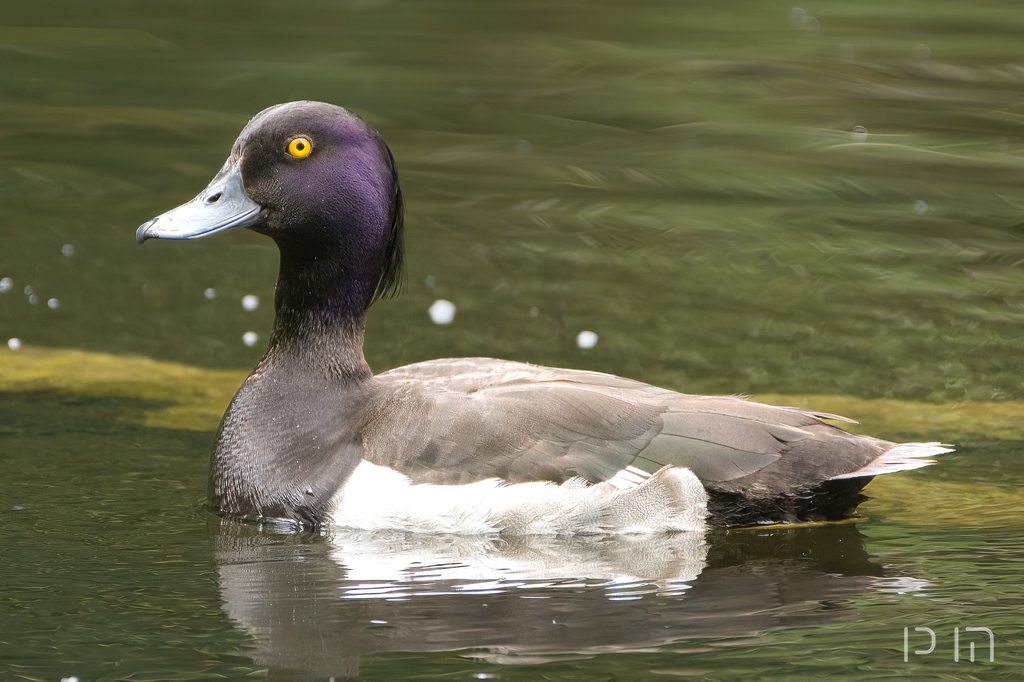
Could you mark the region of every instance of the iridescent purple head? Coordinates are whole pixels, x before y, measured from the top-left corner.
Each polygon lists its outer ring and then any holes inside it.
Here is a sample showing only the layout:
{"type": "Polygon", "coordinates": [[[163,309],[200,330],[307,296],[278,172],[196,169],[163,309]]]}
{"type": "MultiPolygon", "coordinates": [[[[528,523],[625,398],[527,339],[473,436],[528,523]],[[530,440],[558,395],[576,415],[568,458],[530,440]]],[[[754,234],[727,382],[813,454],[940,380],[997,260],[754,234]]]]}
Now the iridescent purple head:
{"type": "Polygon", "coordinates": [[[403,202],[395,164],[389,149],[376,130],[345,109],[326,103],[304,101],[275,105],[257,114],[243,129],[223,167],[207,188],[191,201],[144,224],[136,231],[139,243],[149,238],[194,239],[235,227],[246,227],[273,238],[282,254],[281,284],[291,289],[301,298],[323,298],[291,302],[306,307],[339,305],[364,309],[375,299],[394,293],[400,286],[403,256],[402,241],[403,202]]]}

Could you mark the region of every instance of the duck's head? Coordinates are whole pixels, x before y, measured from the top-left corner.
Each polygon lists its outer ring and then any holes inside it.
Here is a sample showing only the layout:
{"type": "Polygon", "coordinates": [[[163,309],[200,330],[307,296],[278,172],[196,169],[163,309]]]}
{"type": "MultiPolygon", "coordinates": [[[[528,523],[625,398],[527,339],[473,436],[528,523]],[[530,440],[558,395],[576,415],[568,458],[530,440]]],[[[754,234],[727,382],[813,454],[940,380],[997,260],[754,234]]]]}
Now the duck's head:
{"type": "Polygon", "coordinates": [[[273,238],[282,254],[279,304],[282,286],[304,299],[291,304],[303,307],[339,306],[365,309],[373,300],[397,289],[401,277],[403,202],[394,161],[386,144],[373,128],[342,107],[319,102],[300,101],[273,106],[257,114],[240,133],[223,167],[206,188],[192,200],[143,224],[135,233],[139,244],[150,238],[185,240],[200,238],[229,229],[245,227],[273,238]]]}

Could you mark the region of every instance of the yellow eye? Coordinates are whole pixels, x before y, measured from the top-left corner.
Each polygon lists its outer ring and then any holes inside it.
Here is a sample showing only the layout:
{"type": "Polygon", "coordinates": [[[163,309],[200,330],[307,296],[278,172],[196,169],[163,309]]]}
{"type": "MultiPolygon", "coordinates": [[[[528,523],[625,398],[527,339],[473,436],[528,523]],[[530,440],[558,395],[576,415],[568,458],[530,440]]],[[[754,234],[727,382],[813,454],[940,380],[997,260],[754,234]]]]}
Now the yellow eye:
{"type": "Polygon", "coordinates": [[[287,149],[288,154],[296,158],[304,158],[310,155],[312,148],[312,142],[306,137],[297,137],[289,142],[287,149]]]}

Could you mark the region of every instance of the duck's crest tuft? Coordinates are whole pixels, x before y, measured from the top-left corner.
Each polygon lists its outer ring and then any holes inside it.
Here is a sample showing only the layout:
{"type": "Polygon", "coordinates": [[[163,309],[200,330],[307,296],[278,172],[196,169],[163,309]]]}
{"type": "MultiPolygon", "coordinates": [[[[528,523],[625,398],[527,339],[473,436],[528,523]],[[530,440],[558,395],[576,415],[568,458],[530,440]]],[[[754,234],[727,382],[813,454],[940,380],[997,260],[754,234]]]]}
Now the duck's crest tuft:
{"type": "Polygon", "coordinates": [[[395,161],[389,148],[383,142],[392,174],[393,195],[390,210],[390,221],[384,244],[381,262],[381,274],[375,286],[370,302],[371,304],[380,299],[393,297],[401,293],[405,285],[404,266],[404,241],[403,234],[404,212],[404,202],[395,161]]]}

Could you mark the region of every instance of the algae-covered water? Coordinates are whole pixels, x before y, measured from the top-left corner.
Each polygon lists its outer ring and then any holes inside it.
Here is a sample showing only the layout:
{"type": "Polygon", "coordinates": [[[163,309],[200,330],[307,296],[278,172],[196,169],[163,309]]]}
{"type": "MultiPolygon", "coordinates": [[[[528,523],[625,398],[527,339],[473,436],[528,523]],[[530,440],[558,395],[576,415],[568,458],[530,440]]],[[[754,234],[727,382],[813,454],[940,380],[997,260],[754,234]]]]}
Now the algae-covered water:
{"type": "Polygon", "coordinates": [[[461,680],[1019,679],[1024,663],[1024,418],[1024,8],[1013,2],[821,2],[797,8],[778,2],[365,0],[175,2],[38,0],[0,10],[0,342],[0,383],[0,680],[280,679],[461,680]],[[956,443],[936,467],[877,479],[854,523],[717,531],[705,537],[529,540],[335,534],[287,535],[219,520],[203,507],[209,451],[219,415],[262,349],[270,323],[276,250],[254,233],[229,233],[196,243],[134,243],[135,226],[194,195],[215,173],[247,118],[269,104],[304,97],[347,106],[380,129],[397,159],[407,200],[408,288],[403,297],[374,306],[365,351],[375,371],[436,356],[490,356],[618,373],[687,392],[737,394],[848,415],[858,431],[890,438],[956,443]],[[439,298],[456,305],[452,324],[434,325],[427,310],[439,298]],[[576,346],[582,330],[598,335],[593,349],[576,346]]]}

